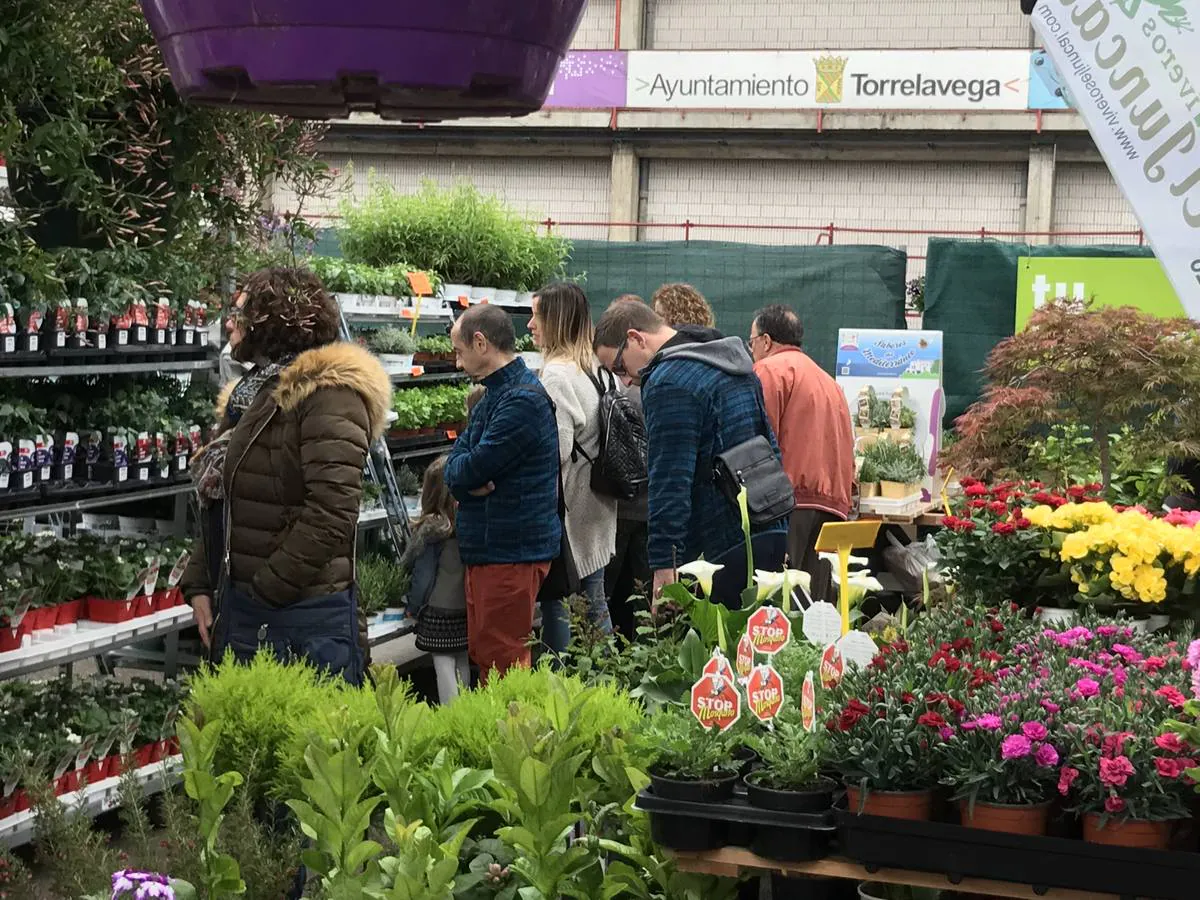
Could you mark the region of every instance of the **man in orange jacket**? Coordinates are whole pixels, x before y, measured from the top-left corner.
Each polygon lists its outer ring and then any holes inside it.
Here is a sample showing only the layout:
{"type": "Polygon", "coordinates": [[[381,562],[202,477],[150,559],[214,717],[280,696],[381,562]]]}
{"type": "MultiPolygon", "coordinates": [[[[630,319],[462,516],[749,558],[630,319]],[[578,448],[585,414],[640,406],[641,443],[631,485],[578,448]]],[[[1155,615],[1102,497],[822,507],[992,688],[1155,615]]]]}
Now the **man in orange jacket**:
{"type": "Polygon", "coordinates": [[[796,507],[791,515],[788,545],[790,564],[812,575],[815,598],[827,596],[831,588],[829,566],[821,566],[814,546],[825,522],[844,521],[850,513],[852,484],[855,478],[854,441],[848,405],[840,386],[801,349],[804,328],[797,314],[787,306],[773,305],[759,311],[752,322],[749,344],[755,362],[754,370],[761,382],[766,409],[782,452],[783,466],[794,486],[796,507]]]}

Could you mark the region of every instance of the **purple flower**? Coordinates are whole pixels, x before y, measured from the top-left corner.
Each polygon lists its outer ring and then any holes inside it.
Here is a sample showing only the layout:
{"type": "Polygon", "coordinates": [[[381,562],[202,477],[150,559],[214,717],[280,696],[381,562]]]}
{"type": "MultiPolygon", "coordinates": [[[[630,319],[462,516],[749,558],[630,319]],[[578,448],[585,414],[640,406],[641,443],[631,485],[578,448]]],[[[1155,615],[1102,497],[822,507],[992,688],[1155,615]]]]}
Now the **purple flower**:
{"type": "Polygon", "coordinates": [[[1032,748],[1031,741],[1022,735],[1014,735],[1006,736],[1002,743],[1002,758],[1006,760],[1027,757],[1031,752],[1032,748]]]}
{"type": "Polygon", "coordinates": [[[1192,677],[1191,683],[1192,687],[1193,698],[1200,700],[1200,668],[1193,668],[1191,675],[1192,677]]]}
{"type": "Polygon", "coordinates": [[[1039,746],[1035,752],[1035,760],[1039,766],[1050,768],[1054,766],[1059,762],[1059,755],[1055,747],[1048,743],[1044,743],[1039,746]]]}
{"type": "Polygon", "coordinates": [[[1022,732],[1026,738],[1032,741],[1040,741],[1045,740],[1048,731],[1042,723],[1035,721],[1029,721],[1022,724],[1022,732]]]}
{"type": "Polygon", "coordinates": [[[1090,678],[1081,678],[1076,682],[1075,688],[1084,698],[1097,696],[1100,692],[1100,686],[1096,681],[1090,678]]]}
{"type": "Polygon", "coordinates": [[[947,740],[951,739],[954,735],[954,731],[951,727],[947,726],[940,729],[940,735],[943,740],[947,740]]]}
{"type": "Polygon", "coordinates": [[[1003,722],[999,715],[992,714],[987,714],[977,718],[974,723],[980,728],[990,731],[994,731],[999,729],[1003,726],[1003,722]]]}

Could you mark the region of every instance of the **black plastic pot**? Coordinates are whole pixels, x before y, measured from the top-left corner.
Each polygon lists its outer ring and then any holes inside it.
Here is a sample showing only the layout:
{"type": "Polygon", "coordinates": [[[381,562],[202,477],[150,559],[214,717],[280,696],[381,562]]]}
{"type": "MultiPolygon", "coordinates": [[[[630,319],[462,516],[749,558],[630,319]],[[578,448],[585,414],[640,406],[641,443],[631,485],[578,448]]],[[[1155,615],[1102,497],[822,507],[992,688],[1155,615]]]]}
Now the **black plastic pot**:
{"type": "Polygon", "coordinates": [[[757,752],[751,748],[743,746],[738,748],[733,754],[733,759],[739,766],[738,775],[742,780],[746,779],[760,762],[761,758],[757,752]]]}
{"type": "Polygon", "coordinates": [[[798,791],[773,789],[756,783],[761,779],[762,772],[754,772],[746,780],[748,802],[753,806],[763,809],[785,812],[806,813],[822,812],[830,809],[833,804],[833,795],[838,785],[831,781],[819,781],[807,789],[798,791]]]}
{"type": "Polygon", "coordinates": [[[655,795],[663,799],[691,803],[719,803],[732,799],[739,775],[731,775],[720,779],[700,780],[690,780],[671,778],[655,774],[652,770],[649,774],[652,789],[655,795]]]}

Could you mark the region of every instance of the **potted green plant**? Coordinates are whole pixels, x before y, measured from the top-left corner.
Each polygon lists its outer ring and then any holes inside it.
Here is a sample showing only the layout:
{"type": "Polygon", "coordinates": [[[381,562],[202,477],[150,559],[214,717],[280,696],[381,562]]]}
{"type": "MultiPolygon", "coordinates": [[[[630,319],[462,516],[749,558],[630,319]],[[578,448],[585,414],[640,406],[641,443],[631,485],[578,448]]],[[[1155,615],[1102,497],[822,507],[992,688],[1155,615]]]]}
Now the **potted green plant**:
{"type": "Polygon", "coordinates": [[[824,763],[823,738],[819,732],[809,733],[799,721],[798,707],[793,705],[773,721],[773,730],[755,736],[748,742],[761,759],[761,766],[746,776],[747,798],[750,804],[761,808],[785,812],[820,812],[831,807],[836,783],[821,774],[824,763]]]}
{"type": "Polygon", "coordinates": [[[894,443],[909,444],[913,443],[913,433],[916,421],[915,411],[911,407],[902,404],[895,418],[890,424],[888,432],[889,439],[894,443]]]}
{"type": "Polygon", "coordinates": [[[421,338],[417,343],[413,361],[416,365],[426,365],[430,363],[445,362],[454,362],[454,349],[450,337],[446,335],[432,335],[421,338]]]}
{"type": "Polygon", "coordinates": [[[389,373],[406,375],[413,365],[413,357],[416,351],[416,342],[408,330],[400,327],[388,326],[372,332],[367,338],[367,346],[373,353],[377,354],[389,373]]]}
{"type": "Polygon", "coordinates": [[[733,758],[734,740],[729,733],[702,727],[688,709],[670,706],[649,717],[638,737],[638,744],[649,758],[648,771],[653,792],[663,799],[702,803],[722,802],[731,799],[738,776],[739,763],[733,758]]]}
{"type": "Polygon", "coordinates": [[[860,498],[867,499],[879,496],[879,477],[878,470],[874,461],[870,456],[862,458],[859,468],[858,476],[860,489],[860,498]]]}
{"type": "Polygon", "coordinates": [[[357,582],[361,608],[368,617],[376,620],[389,608],[400,606],[407,592],[409,576],[393,561],[377,555],[366,555],[357,562],[357,582]]]}
{"type": "Polygon", "coordinates": [[[879,479],[881,496],[885,499],[903,499],[920,492],[920,485],[925,473],[924,463],[920,455],[911,445],[895,443],[889,440],[879,440],[870,446],[864,456],[871,460],[879,479]]]}

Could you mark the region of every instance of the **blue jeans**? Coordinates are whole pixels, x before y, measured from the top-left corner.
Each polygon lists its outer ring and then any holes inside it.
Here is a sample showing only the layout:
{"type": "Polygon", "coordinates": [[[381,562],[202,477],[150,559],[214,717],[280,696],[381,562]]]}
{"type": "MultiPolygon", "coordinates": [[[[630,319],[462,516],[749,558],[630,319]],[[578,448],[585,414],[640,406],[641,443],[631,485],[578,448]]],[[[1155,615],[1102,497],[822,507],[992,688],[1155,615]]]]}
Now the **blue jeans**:
{"type": "MultiPolygon", "coordinates": [[[[550,651],[560,654],[566,651],[570,641],[570,616],[568,608],[564,600],[542,601],[542,641],[550,651]]],[[[587,598],[589,620],[606,634],[610,634],[613,629],[605,591],[603,568],[581,579],[579,593],[587,598]]]]}

